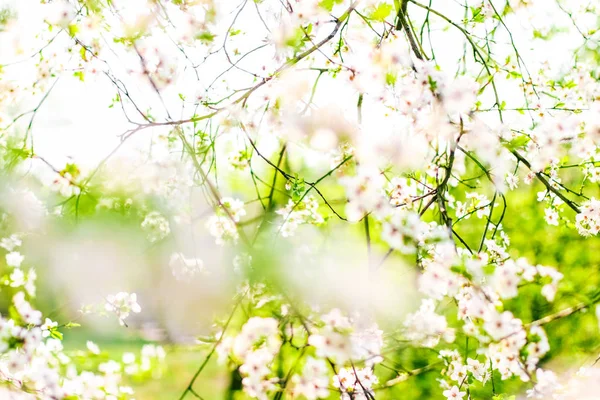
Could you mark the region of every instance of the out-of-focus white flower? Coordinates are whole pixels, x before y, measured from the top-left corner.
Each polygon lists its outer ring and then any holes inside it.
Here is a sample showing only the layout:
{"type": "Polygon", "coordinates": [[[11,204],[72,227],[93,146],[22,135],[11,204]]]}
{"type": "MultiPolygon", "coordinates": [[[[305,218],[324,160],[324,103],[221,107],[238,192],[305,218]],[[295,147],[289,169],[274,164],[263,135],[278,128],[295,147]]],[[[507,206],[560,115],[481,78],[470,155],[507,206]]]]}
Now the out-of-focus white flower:
{"type": "Polygon", "coordinates": [[[210,234],[215,238],[215,242],[219,245],[223,245],[227,240],[236,241],[239,236],[235,222],[233,222],[229,216],[212,215],[207,221],[206,226],[210,234]]]}
{"type": "Polygon", "coordinates": [[[19,292],[13,296],[13,303],[19,314],[27,324],[37,325],[41,325],[42,314],[40,311],[33,309],[29,302],[25,298],[25,292],[19,292]]]}
{"type": "Polygon", "coordinates": [[[198,274],[204,271],[204,264],[202,260],[198,258],[189,259],[185,257],[182,253],[173,253],[170,258],[169,265],[174,277],[178,280],[190,280],[198,274]]]}
{"type": "Polygon", "coordinates": [[[63,28],[67,28],[69,24],[75,16],[75,8],[68,1],[64,0],[60,0],[49,3],[46,7],[46,21],[52,25],[56,25],[63,28]]]}
{"type": "Polygon", "coordinates": [[[435,313],[435,302],[430,299],[423,299],[419,310],[415,313],[408,315],[404,323],[406,330],[406,334],[407,339],[417,342],[426,347],[433,347],[437,345],[441,338],[449,342],[454,341],[454,334],[453,329],[449,328],[445,317],[435,313]]]}
{"type": "Polygon", "coordinates": [[[535,399],[546,399],[553,398],[554,395],[560,387],[557,377],[553,372],[541,369],[537,369],[536,374],[537,383],[535,384],[534,388],[527,391],[527,397],[535,399]]]}
{"type": "Polygon", "coordinates": [[[0,247],[1,247],[10,252],[14,252],[12,251],[17,247],[21,246],[22,242],[20,238],[16,235],[12,234],[10,237],[4,238],[0,241],[0,247]]]}
{"type": "Polygon", "coordinates": [[[14,268],[20,267],[24,259],[24,257],[21,253],[14,251],[13,251],[5,255],[6,260],[6,264],[11,267],[16,267],[14,268]]]}
{"type": "Polygon", "coordinates": [[[294,375],[292,379],[294,396],[303,396],[310,400],[315,400],[321,398],[327,398],[330,393],[329,386],[328,369],[324,360],[310,357],[307,359],[303,369],[302,375],[294,375]]]}
{"type": "Polygon", "coordinates": [[[106,311],[112,312],[116,314],[118,318],[121,325],[125,325],[124,320],[129,316],[131,312],[137,313],[141,312],[141,308],[137,301],[137,295],[134,293],[120,292],[114,295],[109,295],[106,300],[105,307],[106,311]]]}
{"type": "Polygon", "coordinates": [[[86,344],[87,349],[93,354],[97,355],[100,354],[100,349],[98,345],[91,341],[87,341],[86,344]]]}
{"type": "Polygon", "coordinates": [[[464,76],[461,76],[451,83],[442,93],[442,100],[447,111],[449,114],[458,113],[465,113],[471,110],[475,103],[478,86],[472,78],[464,76]]]}
{"type": "Polygon", "coordinates": [[[158,212],[154,211],[147,214],[141,226],[147,233],[148,240],[155,242],[163,239],[170,234],[170,226],[168,220],[158,212]]]}

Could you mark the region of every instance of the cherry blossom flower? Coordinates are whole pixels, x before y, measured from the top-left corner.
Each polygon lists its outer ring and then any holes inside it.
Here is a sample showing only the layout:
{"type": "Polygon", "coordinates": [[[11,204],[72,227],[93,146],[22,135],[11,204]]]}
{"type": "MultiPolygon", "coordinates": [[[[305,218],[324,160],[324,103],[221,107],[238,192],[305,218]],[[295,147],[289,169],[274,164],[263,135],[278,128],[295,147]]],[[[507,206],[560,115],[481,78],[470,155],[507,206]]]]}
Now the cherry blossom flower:
{"type": "Polygon", "coordinates": [[[20,267],[24,259],[24,256],[18,252],[14,251],[13,251],[5,255],[6,260],[6,264],[11,267],[20,267]]]}
{"type": "Polygon", "coordinates": [[[453,387],[449,389],[444,391],[443,394],[448,400],[461,399],[466,395],[466,392],[462,392],[457,386],[451,386],[453,387]]]}
{"type": "Polygon", "coordinates": [[[137,295],[134,293],[120,292],[114,295],[110,295],[107,297],[105,307],[106,311],[112,312],[116,314],[118,318],[121,325],[125,325],[124,320],[129,316],[131,312],[136,313],[141,312],[141,308],[137,301],[137,295]]]}

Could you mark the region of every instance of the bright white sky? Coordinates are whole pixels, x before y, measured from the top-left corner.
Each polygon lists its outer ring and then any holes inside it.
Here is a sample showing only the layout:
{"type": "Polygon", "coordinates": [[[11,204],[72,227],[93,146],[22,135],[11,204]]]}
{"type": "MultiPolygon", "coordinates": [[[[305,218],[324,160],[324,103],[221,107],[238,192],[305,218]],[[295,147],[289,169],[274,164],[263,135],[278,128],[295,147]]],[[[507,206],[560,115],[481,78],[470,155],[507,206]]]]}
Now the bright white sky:
{"type": "MultiPolygon", "coordinates": [[[[61,78],[36,116],[32,130],[34,141],[35,151],[59,167],[69,158],[86,167],[93,167],[119,144],[118,135],[130,128],[119,106],[108,108],[110,101],[116,93],[110,81],[104,76],[86,76],[85,82],[80,82],[67,72],[61,78]]],[[[31,33],[44,26],[42,21],[47,10],[35,0],[0,0],[0,6],[10,4],[18,11],[20,25],[0,35],[0,65],[24,59],[23,55],[15,55],[16,42],[29,49],[40,48],[40,41],[31,38],[31,33]]],[[[553,65],[562,65],[565,61],[564,56],[572,47],[581,43],[581,36],[560,34],[550,42],[538,41],[529,44],[518,39],[527,36],[519,24],[508,19],[513,35],[518,41],[518,46],[530,69],[535,70],[544,60],[553,65]]],[[[192,97],[199,86],[209,81],[208,76],[215,76],[224,69],[223,59],[215,57],[213,62],[203,67],[199,83],[191,74],[180,74],[177,88],[166,89],[165,97],[170,110],[180,110],[180,103],[176,93],[181,92],[192,97]]],[[[434,42],[449,44],[436,48],[436,56],[441,66],[447,66],[447,73],[453,74],[456,67],[456,61],[462,51],[463,36],[456,29],[437,29],[432,32],[434,42]]],[[[531,13],[535,24],[542,27],[550,23],[571,24],[565,15],[540,3],[531,13]]],[[[350,95],[355,95],[333,80],[323,80],[318,87],[316,102],[328,103],[333,100],[332,92],[341,97],[344,90],[350,95]]],[[[6,78],[21,82],[30,82],[33,71],[30,61],[6,68],[6,78]]],[[[250,9],[239,16],[236,28],[252,33],[259,22],[255,13],[250,9]]],[[[433,6],[458,21],[462,18],[462,8],[451,2],[437,0],[433,2],[433,6]]],[[[13,116],[34,107],[39,98],[25,95],[11,109],[1,110],[13,116]]],[[[138,90],[137,94],[156,109],[161,109],[155,94],[131,80],[127,87],[138,90]]],[[[265,35],[261,33],[257,35],[242,35],[230,39],[232,47],[256,42],[257,37],[265,35]]],[[[149,129],[138,135],[137,144],[131,143],[120,150],[121,155],[146,142],[151,133],[149,129]]],[[[128,62],[136,64],[137,60],[107,54],[107,59],[112,56],[111,65],[127,66],[128,62]]],[[[247,81],[247,76],[231,73],[227,78],[226,86],[240,87],[236,81],[247,81]]],[[[260,55],[256,58],[248,57],[246,67],[252,70],[265,61],[265,55],[260,55]]],[[[411,5],[411,12],[415,21],[420,21],[424,11],[411,5]]],[[[221,6],[234,10],[239,2],[227,1],[221,6]]],[[[594,26],[595,21],[577,20],[580,26],[594,26]]],[[[64,32],[57,41],[63,40],[64,45],[70,45],[69,38],[64,32]]],[[[208,49],[198,49],[196,56],[202,57],[208,49]]],[[[501,35],[497,37],[508,42],[508,35],[501,35]]],[[[139,6],[138,11],[144,13],[144,7],[139,6]]],[[[25,117],[22,122],[28,122],[30,117],[25,117]]],[[[186,61],[180,61],[181,68],[186,61]]],[[[126,79],[126,73],[119,76],[126,79]]],[[[274,67],[280,63],[271,63],[274,67]]],[[[511,49],[505,46],[507,52],[511,49]]]]}

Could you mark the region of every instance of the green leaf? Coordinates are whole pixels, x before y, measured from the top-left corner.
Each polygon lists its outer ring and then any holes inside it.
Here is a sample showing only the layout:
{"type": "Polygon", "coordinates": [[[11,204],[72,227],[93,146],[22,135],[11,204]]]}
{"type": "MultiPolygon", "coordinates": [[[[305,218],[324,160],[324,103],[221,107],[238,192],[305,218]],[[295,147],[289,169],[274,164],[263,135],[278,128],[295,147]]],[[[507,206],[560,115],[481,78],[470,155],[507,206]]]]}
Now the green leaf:
{"type": "Polygon", "coordinates": [[[394,7],[390,4],[384,3],[379,3],[372,12],[369,17],[374,20],[377,21],[383,22],[391,13],[394,7]]]}
{"type": "Polygon", "coordinates": [[[209,31],[204,31],[196,35],[196,40],[197,39],[206,44],[212,43],[213,42],[216,35],[213,34],[209,31]]]}
{"type": "Polygon", "coordinates": [[[516,71],[509,71],[509,76],[513,78],[522,78],[522,74],[516,71]]]}
{"type": "Polygon", "coordinates": [[[72,178],[76,178],[80,175],[80,171],[76,164],[72,163],[67,163],[65,167],[61,172],[63,176],[68,173],[69,173],[72,178]]]}
{"type": "Polygon", "coordinates": [[[305,190],[305,183],[303,178],[296,178],[292,183],[292,189],[291,187],[292,196],[292,200],[295,202],[301,201],[300,200],[304,194],[305,190]]]}
{"type": "Polygon", "coordinates": [[[428,82],[430,86],[431,91],[434,92],[436,91],[438,86],[437,87],[437,82],[434,80],[433,80],[431,76],[428,76],[428,82]]]}
{"type": "Polygon", "coordinates": [[[87,55],[85,47],[81,46],[79,51],[80,55],[83,60],[87,61],[87,55]]]}
{"type": "Polygon", "coordinates": [[[324,9],[330,12],[332,11],[335,4],[338,4],[342,2],[344,0],[322,0],[319,2],[319,6],[324,9]]]}
{"type": "Polygon", "coordinates": [[[514,150],[523,148],[530,140],[530,138],[526,136],[520,136],[516,138],[507,143],[506,145],[510,150],[514,150]]]}
{"type": "Polygon", "coordinates": [[[309,23],[305,29],[306,34],[309,35],[310,35],[313,29],[313,25],[311,22],[310,25],[309,23]]]}
{"type": "Polygon", "coordinates": [[[285,43],[288,46],[292,48],[297,51],[301,48],[304,43],[304,38],[305,40],[306,36],[304,32],[301,28],[297,28],[293,36],[288,37],[285,43]]]}
{"type": "Polygon", "coordinates": [[[77,25],[75,24],[69,24],[68,29],[69,34],[72,38],[73,37],[79,32],[79,29],[77,25]]]}
{"type": "Polygon", "coordinates": [[[482,12],[482,6],[478,6],[480,7],[470,7],[472,15],[472,21],[476,23],[479,23],[484,22],[485,18],[484,14],[482,12]]]}
{"type": "Polygon", "coordinates": [[[386,79],[386,84],[392,86],[396,83],[397,79],[396,75],[394,73],[388,72],[385,77],[386,79]]]}
{"type": "Polygon", "coordinates": [[[76,77],[79,78],[80,81],[84,81],[84,72],[82,71],[76,71],[72,74],[76,77]]]}
{"type": "Polygon", "coordinates": [[[51,337],[56,339],[63,340],[63,334],[57,330],[53,330],[49,332],[51,337]]]}
{"type": "Polygon", "coordinates": [[[19,324],[21,320],[21,316],[20,315],[14,306],[11,305],[8,310],[10,318],[15,321],[15,324],[19,324]]]}
{"type": "Polygon", "coordinates": [[[513,395],[509,396],[507,396],[503,394],[499,394],[493,396],[492,400],[514,400],[517,398],[513,395]]]}

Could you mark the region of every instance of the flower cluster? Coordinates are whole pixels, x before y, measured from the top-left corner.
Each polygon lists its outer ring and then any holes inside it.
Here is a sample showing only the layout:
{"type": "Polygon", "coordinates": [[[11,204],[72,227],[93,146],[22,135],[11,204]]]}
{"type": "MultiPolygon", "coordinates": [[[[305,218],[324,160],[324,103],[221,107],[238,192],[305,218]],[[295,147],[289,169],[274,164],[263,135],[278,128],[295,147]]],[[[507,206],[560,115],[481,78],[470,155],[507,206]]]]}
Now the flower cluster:
{"type": "MultiPolygon", "coordinates": [[[[93,371],[83,368],[62,349],[62,318],[46,318],[34,296],[51,282],[37,282],[47,249],[61,249],[66,239],[109,221],[146,237],[146,266],[135,265],[135,277],[153,274],[152,260],[164,260],[176,280],[142,279],[117,284],[127,288],[150,280],[176,288],[177,299],[206,292],[193,285],[237,289],[233,311],[209,345],[233,370],[229,398],[242,389],[249,398],[328,398],[334,390],[343,399],[402,398],[404,380],[413,385],[406,396],[463,399],[521,394],[538,399],[583,399],[582,388],[599,377],[595,367],[567,380],[548,368],[561,363],[566,347],[592,354],[597,346],[596,317],[584,311],[600,303],[595,242],[600,231],[600,95],[598,2],[522,0],[455,2],[368,0],[266,0],[247,2],[180,0],[47,1],[27,0],[0,6],[0,185],[0,283],[7,310],[0,319],[0,382],[39,398],[126,399],[133,395],[121,377],[158,376],[165,354],[161,347],[145,345],[140,356],[128,350],[119,361],[103,360],[93,371]],[[118,141],[99,157],[91,157],[77,146],[105,149],[92,140],[62,137],[69,132],[116,132],[118,141]],[[586,340],[571,339],[580,326],[586,340]],[[90,103],[77,101],[83,89],[90,103]],[[330,265],[342,266],[330,279],[330,265]]],[[[141,310],[135,293],[120,292],[105,298],[104,311],[116,315],[120,323],[141,310]]],[[[182,395],[203,397],[195,392],[196,373],[182,395]]],[[[87,355],[102,356],[98,346],[89,341],[87,355]]],[[[77,251],[65,251],[56,263],[61,265],[77,251]]],[[[138,255],[139,245],[123,252],[138,255]]]]}
{"type": "Polygon", "coordinates": [[[263,399],[267,399],[267,393],[275,390],[275,382],[268,377],[272,374],[271,368],[271,364],[281,345],[281,341],[279,334],[278,322],[274,319],[268,318],[253,317],[246,322],[240,333],[235,339],[232,345],[232,354],[244,363],[238,368],[244,377],[242,381],[245,391],[252,397],[263,399]]]}
{"type": "Polygon", "coordinates": [[[109,295],[106,300],[105,307],[106,311],[116,314],[118,318],[121,325],[125,325],[125,319],[129,316],[131,312],[136,313],[141,312],[141,308],[137,301],[137,295],[134,293],[120,292],[114,295],[109,295]]]}
{"type": "Polygon", "coordinates": [[[319,204],[313,195],[305,197],[302,201],[296,202],[289,200],[285,208],[277,210],[276,213],[282,216],[283,221],[279,229],[283,237],[287,237],[292,236],[299,226],[303,224],[309,224],[320,225],[325,221],[318,211],[319,204]]]}
{"type": "Polygon", "coordinates": [[[147,237],[149,241],[154,242],[161,240],[168,236],[170,233],[170,226],[168,220],[158,212],[154,211],[147,214],[141,224],[142,229],[147,232],[147,237]]]}

